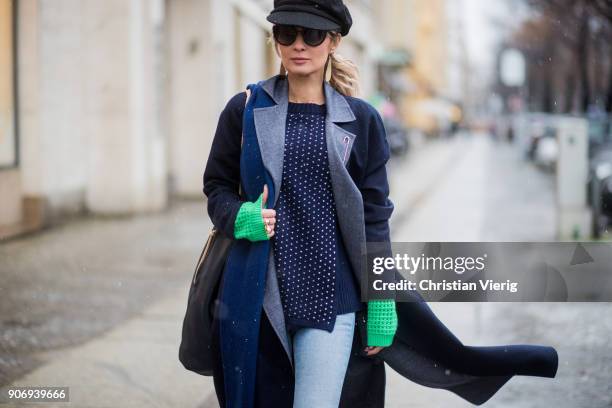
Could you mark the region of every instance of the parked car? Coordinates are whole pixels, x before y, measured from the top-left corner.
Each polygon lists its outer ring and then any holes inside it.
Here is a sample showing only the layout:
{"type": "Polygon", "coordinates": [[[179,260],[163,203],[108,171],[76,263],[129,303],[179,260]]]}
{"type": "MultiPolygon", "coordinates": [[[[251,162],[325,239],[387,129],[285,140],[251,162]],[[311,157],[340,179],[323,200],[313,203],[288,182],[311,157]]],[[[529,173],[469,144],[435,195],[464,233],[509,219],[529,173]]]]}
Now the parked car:
{"type": "Polygon", "coordinates": [[[533,141],[534,145],[534,149],[533,158],[535,163],[550,170],[554,169],[558,158],[559,150],[557,135],[557,128],[551,123],[547,123],[542,134],[533,141]]]}
{"type": "Polygon", "coordinates": [[[544,137],[547,131],[547,118],[543,115],[534,115],[530,117],[529,124],[527,130],[527,139],[525,145],[525,153],[528,159],[534,160],[536,154],[537,146],[541,138],[544,137]]]}
{"type": "Polygon", "coordinates": [[[587,199],[592,211],[592,236],[595,238],[600,238],[603,232],[607,230],[608,226],[612,224],[612,121],[610,120],[602,124],[599,120],[589,127],[589,170],[587,186],[587,199]]]}
{"type": "Polygon", "coordinates": [[[511,120],[511,124],[513,137],[513,141],[519,150],[524,155],[525,159],[534,160],[537,143],[537,139],[544,133],[548,115],[541,113],[523,113],[525,114],[515,115],[511,120]]]}
{"type": "Polygon", "coordinates": [[[600,147],[608,143],[612,137],[610,128],[611,120],[610,118],[599,118],[595,119],[590,119],[588,127],[588,148],[589,158],[593,157],[600,147]]]}

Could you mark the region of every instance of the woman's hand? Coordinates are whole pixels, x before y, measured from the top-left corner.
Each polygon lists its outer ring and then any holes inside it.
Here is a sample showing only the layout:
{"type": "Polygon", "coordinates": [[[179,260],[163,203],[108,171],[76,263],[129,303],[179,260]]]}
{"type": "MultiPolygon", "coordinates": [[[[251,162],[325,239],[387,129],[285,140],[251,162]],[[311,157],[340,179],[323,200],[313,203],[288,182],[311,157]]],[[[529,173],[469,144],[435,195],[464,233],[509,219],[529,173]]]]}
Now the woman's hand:
{"type": "Polygon", "coordinates": [[[371,356],[376,354],[386,347],[378,346],[367,346],[364,350],[367,354],[367,356],[371,356]]]}
{"type": "Polygon", "coordinates": [[[276,220],[276,213],[274,209],[267,209],[265,208],[268,196],[268,191],[267,184],[264,184],[263,192],[262,205],[262,210],[261,212],[265,227],[269,239],[274,235],[275,231],[274,231],[276,220]]]}

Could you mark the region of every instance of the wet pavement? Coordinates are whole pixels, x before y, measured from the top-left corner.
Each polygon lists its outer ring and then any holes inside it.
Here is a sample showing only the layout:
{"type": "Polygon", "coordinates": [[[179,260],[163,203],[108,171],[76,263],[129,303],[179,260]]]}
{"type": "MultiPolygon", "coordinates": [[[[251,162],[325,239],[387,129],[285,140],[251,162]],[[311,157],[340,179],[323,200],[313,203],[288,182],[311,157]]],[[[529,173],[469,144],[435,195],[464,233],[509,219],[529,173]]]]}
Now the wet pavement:
{"type": "MultiPolygon", "coordinates": [[[[72,406],[87,407],[217,407],[212,380],[187,371],[181,366],[177,356],[182,321],[192,271],[210,226],[203,201],[177,201],[168,212],[116,219],[85,218],[45,232],[0,244],[0,267],[0,385],[70,385],[72,406]]],[[[516,150],[504,144],[497,145],[485,135],[467,136],[426,144],[412,151],[406,161],[393,158],[389,164],[392,198],[396,207],[391,224],[393,241],[538,241],[555,240],[554,178],[522,161],[516,150]]],[[[612,346],[608,343],[612,332],[612,309],[607,303],[431,303],[432,310],[467,345],[540,344],[556,346],[561,358],[557,378],[514,377],[483,407],[612,407],[612,346]]],[[[450,392],[423,387],[402,378],[388,368],[387,407],[458,407],[471,406],[450,392]]]]}
{"type": "MultiPolygon", "coordinates": [[[[41,233],[0,244],[1,272],[2,280],[0,302],[0,383],[6,385],[19,378],[17,382],[43,385],[70,384],[73,395],[82,387],[98,386],[99,379],[109,376],[109,384],[122,389],[147,377],[147,370],[152,374],[165,363],[171,364],[175,375],[188,377],[184,383],[189,385],[189,376],[177,360],[178,342],[188,287],[194,266],[210,227],[203,201],[178,203],[167,212],[114,219],[84,218],[41,233]],[[154,363],[153,368],[132,360],[132,356],[141,356],[144,362],[154,363]],[[35,381],[22,376],[40,365],[32,374],[35,381]],[[88,360],[96,369],[88,376],[88,360]],[[96,354],[109,356],[96,360],[96,354]],[[119,337],[132,341],[118,342],[119,337]],[[169,296],[175,303],[167,305],[169,296]],[[91,355],[83,350],[93,350],[91,355]]],[[[85,407],[89,399],[105,402],[107,390],[100,389],[76,405],[85,407]]],[[[194,389],[203,382],[195,375],[191,379],[194,389]]],[[[156,374],[166,379],[171,372],[162,370],[156,374]]],[[[137,387],[124,396],[130,398],[139,392],[137,387]]],[[[190,401],[198,401],[197,392],[190,401]]]]}
{"type": "Polygon", "coordinates": [[[510,144],[493,142],[486,134],[473,134],[457,138],[445,143],[440,143],[437,150],[427,153],[421,168],[397,167],[397,174],[402,176],[393,179],[394,184],[390,196],[402,213],[398,223],[394,215],[392,229],[392,240],[400,241],[555,241],[555,225],[554,179],[553,175],[542,171],[529,162],[524,161],[518,151],[510,144]],[[424,178],[428,184],[425,192],[415,203],[409,200],[414,195],[410,190],[406,199],[404,186],[418,185],[424,178]]]}
{"type": "MultiPolygon", "coordinates": [[[[559,369],[555,378],[515,376],[483,406],[529,408],[612,407],[612,310],[611,303],[512,303],[508,302],[486,303],[457,303],[429,302],[430,307],[440,319],[466,345],[538,344],[554,346],[559,354],[559,369]]],[[[400,225],[392,225],[392,240],[400,241],[555,241],[554,177],[524,161],[518,151],[508,144],[496,144],[485,135],[474,135],[454,143],[451,170],[443,173],[435,181],[436,187],[416,203],[400,225]]],[[[466,407],[473,406],[451,392],[424,387],[408,381],[387,367],[387,407],[466,407]]],[[[411,179],[406,177],[403,182],[410,185],[411,179]]]]}

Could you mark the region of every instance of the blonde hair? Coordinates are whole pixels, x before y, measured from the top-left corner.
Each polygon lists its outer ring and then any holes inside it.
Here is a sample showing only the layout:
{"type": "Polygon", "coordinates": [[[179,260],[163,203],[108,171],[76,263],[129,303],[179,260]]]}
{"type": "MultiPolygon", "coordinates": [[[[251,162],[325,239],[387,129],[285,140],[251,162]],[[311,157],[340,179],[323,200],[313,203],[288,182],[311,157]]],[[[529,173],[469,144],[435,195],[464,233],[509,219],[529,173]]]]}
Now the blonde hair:
{"type": "MultiPolygon", "coordinates": [[[[343,57],[337,53],[330,53],[329,57],[324,67],[324,71],[326,74],[330,61],[332,65],[331,70],[331,77],[329,81],[330,85],[340,93],[347,96],[356,96],[359,91],[359,72],[357,66],[350,60],[343,57]]],[[[280,57],[276,41],[271,33],[267,37],[267,42],[274,45],[274,48],[278,56],[280,57]]],[[[281,60],[279,71],[279,75],[286,76],[287,72],[281,60]]],[[[340,34],[335,32],[331,32],[332,38],[333,42],[340,34]]]]}

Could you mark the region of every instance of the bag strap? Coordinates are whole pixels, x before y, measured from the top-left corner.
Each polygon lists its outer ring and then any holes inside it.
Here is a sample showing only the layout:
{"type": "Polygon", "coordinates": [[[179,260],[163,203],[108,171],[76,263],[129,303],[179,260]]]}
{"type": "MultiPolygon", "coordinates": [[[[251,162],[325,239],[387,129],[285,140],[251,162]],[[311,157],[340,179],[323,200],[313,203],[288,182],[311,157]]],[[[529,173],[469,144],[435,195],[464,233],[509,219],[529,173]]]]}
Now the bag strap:
{"type": "MultiPolygon", "coordinates": [[[[248,102],[250,95],[250,90],[248,87],[246,90],[245,107],[246,109],[246,105],[248,104],[248,102]]],[[[241,140],[241,148],[242,146],[242,145],[244,137],[244,131],[243,129],[241,140]]]]}
{"type": "MultiPolygon", "coordinates": [[[[249,88],[246,89],[245,107],[245,109],[250,96],[250,92],[251,93],[249,88]]],[[[241,150],[242,148],[244,137],[244,129],[243,129],[241,137],[241,150]]],[[[240,182],[239,187],[239,195],[242,195],[242,186],[240,182]]]]}

